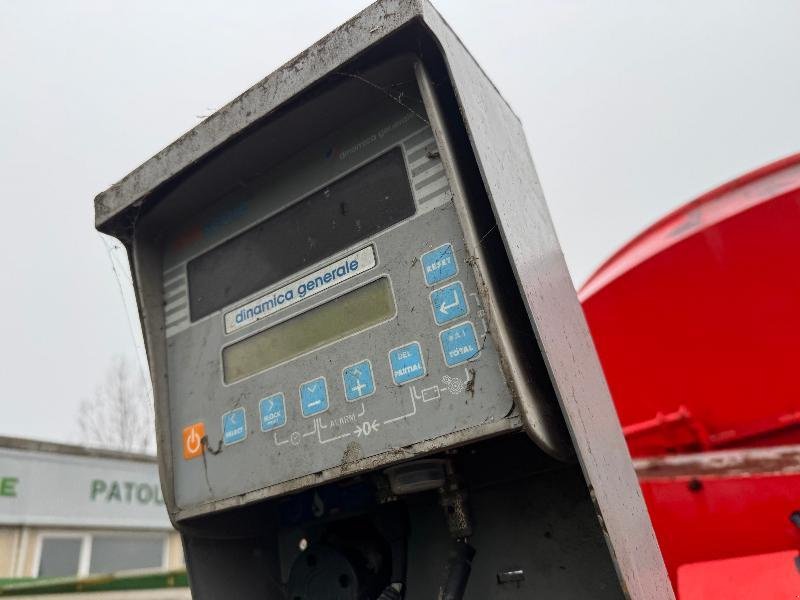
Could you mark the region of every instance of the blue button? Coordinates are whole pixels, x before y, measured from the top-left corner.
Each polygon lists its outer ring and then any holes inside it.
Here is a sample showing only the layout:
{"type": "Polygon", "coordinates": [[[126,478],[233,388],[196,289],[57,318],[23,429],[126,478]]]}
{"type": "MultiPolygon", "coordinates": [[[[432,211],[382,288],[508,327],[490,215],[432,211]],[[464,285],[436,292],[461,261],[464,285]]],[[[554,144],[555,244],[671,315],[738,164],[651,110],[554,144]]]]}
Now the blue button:
{"type": "Polygon", "coordinates": [[[474,327],[471,322],[465,322],[440,332],[439,336],[444,356],[445,362],[449,367],[455,366],[475,358],[479,355],[480,349],[478,344],[474,327]]]}
{"type": "Polygon", "coordinates": [[[372,395],[375,391],[375,386],[371,363],[367,360],[365,360],[343,369],[342,374],[346,400],[352,402],[366,397],[372,395]]]}
{"type": "Polygon", "coordinates": [[[261,428],[261,432],[267,432],[281,427],[286,424],[286,416],[285,399],[283,393],[277,393],[263,399],[259,403],[259,408],[261,428]]]}
{"type": "Polygon", "coordinates": [[[325,377],[320,377],[302,384],[300,387],[300,397],[301,411],[304,417],[312,416],[323,412],[327,410],[329,406],[328,394],[325,377]]]}
{"type": "Polygon", "coordinates": [[[225,413],[222,417],[223,441],[224,445],[230,445],[241,441],[245,439],[247,435],[245,409],[241,407],[225,413]]]}
{"type": "Polygon", "coordinates": [[[426,375],[425,367],[419,343],[415,342],[394,349],[389,352],[390,365],[392,370],[392,377],[395,384],[400,385],[417,379],[426,375]]]}
{"type": "Polygon", "coordinates": [[[430,286],[455,276],[458,272],[458,268],[452,246],[449,242],[422,255],[421,262],[424,274],[426,284],[430,286]]]}
{"type": "Polygon", "coordinates": [[[442,325],[466,315],[468,311],[468,307],[463,286],[461,282],[455,282],[431,292],[430,297],[435,321],[437,325],[442,325]]]}

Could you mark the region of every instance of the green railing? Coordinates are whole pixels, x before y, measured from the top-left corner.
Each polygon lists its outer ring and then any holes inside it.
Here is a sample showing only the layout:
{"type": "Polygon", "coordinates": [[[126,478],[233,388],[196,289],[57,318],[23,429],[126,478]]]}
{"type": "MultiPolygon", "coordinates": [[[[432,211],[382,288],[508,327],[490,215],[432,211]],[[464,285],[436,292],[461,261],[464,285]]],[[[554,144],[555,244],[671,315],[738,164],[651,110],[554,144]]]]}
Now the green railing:
{"type": "Polygon", "coordinates": [[[30,579],[0,580],[0,596],[18,596],[44,594],[66,594],[84,592],[117,591],[128,591],[188,587],[188,581],[186,571],[182,570],[167,571],[111,574],[107,575],[95,575],[79,578],[75,577],[44,579],[30,579]]]}

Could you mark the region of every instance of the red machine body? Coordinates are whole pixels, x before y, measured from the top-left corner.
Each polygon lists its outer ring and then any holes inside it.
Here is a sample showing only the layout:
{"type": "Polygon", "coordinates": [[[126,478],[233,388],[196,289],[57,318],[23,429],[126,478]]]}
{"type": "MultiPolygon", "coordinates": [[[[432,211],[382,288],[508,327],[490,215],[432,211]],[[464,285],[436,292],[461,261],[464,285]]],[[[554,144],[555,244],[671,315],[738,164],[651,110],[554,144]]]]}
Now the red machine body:
{"type": "Polygon", "coordinates": [[[800,573],[797,566],[780,567],[781,557],[796,556],[800,543],[800,510],[800,153],[767,166],[720,187],[674,211],[626,245],[592,275],[579,294],[624,429],[667,566],[681,600],[736,597],[733,590],[743,590],[735,576],[767,564],[777,575],[769,577],[757,598],[800,598],[800,573]],[[701,584],[706,569],[708,580],[718,581],[716,596],[701,584]],[[783,588],[796,590],[795,596],[784,596],[783,588]]]}

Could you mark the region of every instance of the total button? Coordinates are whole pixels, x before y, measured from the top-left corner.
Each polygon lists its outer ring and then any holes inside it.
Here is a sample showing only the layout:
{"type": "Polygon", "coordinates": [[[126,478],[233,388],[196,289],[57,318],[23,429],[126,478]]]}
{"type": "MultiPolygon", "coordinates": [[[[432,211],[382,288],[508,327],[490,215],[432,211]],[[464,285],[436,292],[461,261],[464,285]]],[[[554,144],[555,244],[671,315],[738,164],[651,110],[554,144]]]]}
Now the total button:
{"type": "Polygon", "coordinates": [[[468,321],[442,331],[439,335],[445,362],[448,367],[452,367],[474,359],[479,356],[480,352],[474,325],[468,321]]]}

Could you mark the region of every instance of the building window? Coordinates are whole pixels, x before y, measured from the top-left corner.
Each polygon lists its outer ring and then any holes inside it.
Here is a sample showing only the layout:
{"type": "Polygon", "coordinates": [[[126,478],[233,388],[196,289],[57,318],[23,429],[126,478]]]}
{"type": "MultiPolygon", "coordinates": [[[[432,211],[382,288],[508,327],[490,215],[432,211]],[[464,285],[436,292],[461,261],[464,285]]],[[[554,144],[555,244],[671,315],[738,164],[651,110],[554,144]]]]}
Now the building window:
{"type": "Polygon", "coordinates": [[[73,576],[77,574],[79,570],[83,541],[83,537],[53,537],[41,539],[40,555],[38,577],[54,577],[73,576]]]}
{"type": "Polygon", "coordinates": [[[163,535],[153,534],[113,533],[101,533],[71,534],[64,532],[45,532],[39,536],[39,548],[37,566],[34,575],[40,577],[82,576],[140,569],[156,569],[165,567],[167,538],[163,535]]]}
{"type": "Polygon", "coordinates": [[[153,537],[102,536],[97,535],[92,538],[92,547],[89,571],[91,574],[108,573],[124,570],[154,568],[159,568],[163,566],[164,558],[164,538],[153,537]]]}

